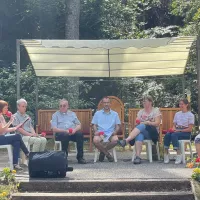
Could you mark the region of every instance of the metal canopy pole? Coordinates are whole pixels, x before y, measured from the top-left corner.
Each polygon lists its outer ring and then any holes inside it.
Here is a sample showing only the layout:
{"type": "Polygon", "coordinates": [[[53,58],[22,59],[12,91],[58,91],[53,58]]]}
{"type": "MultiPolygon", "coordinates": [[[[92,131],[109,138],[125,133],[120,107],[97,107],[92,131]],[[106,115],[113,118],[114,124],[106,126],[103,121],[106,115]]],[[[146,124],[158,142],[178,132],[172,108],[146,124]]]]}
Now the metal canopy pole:
{"type": "Polygon", "coordinates": [[[185,97],[185,76],[183,74],[182,79],[182,89],[183,95],[182,93],[184,99],[185,97]]]}
{"type": "Polygon", "coordinates": [[[110,53],[108,48],[108,63],[109,75],[109,79],[110,77],[110,53]]]}
{"type": "Polygon", "coordinates": [[[196,44],[197,50],[197,79],[198,93],[198,124],[200,127],[200,37],[198,37],[197,40],[196,44]]]}
{"type": "Polygon", "coordinates": [[[20,99],[20,41],[18,38],[16,41],[16,66],[17,78],[16,76],[17,80],[17,99],[20,99]]]}
{"type": "Polygon", "coordinates": [[[36,77],[36,89],[35,87],[36,91],[36,108],[35,112],[37,112],[35,113],[36,119],[35,117],[36,121],[36,124],[38,124],[38,114],[37,116],[38,106],[38,77],[36,77]]]}

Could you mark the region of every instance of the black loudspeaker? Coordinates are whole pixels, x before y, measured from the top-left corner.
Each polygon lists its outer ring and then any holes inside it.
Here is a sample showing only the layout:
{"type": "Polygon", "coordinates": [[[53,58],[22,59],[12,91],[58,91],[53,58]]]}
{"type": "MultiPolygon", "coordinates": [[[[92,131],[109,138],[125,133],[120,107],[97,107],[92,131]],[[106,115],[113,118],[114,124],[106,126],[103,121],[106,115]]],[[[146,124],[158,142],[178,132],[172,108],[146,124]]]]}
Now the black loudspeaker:
{"type": "Polygon", "coordinates": [[[32,178],[63,178],[66,176],[66,172],[69,171],[73,171],[73,168],[68,167],[67,156],[66,158],[66,153],[62,151],[49,151],[45,152],[30,152],[29,159],[28,170],[29,168],[29,176],[32,178]]]}

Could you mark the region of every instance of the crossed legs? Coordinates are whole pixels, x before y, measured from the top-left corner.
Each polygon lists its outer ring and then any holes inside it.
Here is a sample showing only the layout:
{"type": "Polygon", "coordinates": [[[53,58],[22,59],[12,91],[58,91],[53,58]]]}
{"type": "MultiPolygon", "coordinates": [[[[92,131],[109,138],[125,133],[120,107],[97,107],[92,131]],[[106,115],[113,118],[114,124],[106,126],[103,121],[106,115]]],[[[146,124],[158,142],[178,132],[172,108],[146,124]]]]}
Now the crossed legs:
{"type": "Polygon", "coordinates": [[[102,157],[102,161],[103,161],[105,154],[106,156],[110,162],[113,162],[113,158],[112,157],[108,151],[116,146],[118,141],[118,137],[115,135],[110,138],[110,142],[104,143],[103,142],[101,137],[99,136],[94,136],[93,141],[95,146],[100,152],[100,157],[102,154],[103,159],[102,157]]]}

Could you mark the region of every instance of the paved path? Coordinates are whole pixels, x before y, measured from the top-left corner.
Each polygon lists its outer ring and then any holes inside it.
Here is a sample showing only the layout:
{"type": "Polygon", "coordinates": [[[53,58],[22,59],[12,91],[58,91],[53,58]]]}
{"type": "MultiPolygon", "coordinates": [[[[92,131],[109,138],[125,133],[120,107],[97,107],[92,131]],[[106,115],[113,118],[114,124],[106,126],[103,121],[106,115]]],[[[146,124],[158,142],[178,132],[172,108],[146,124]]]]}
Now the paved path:
{"type": "MultiPolygon", "coordinates": [[[[67,173],[67,179],[74,179],[87,180],[96,179],[183,179],[191,177],[192,169],[186,169],[184,164],[179,165],[175,165],[173,160],[168,164],[164,164],[160,161],[151,163],[144,159],[141,165],[133,165],[130,160],[132,152],[130,151],[124,152],[117,152],[118,162],[116,163],[110,163],[106,160],[102,163],[98,162],[93,164],[94,153],[86,153],[85,156],[89,164],[83,165],[77,164],[75,157],[75,153],[71,153],[69,156],[69,166],[73,167],[75,171],[67,173]]],[[[0,152],[0,171],[4,167],[8,166],[8,160],[6,152],[0,152]]],[[[17,175],[19,179],[28,179],[28,174],[27,167],[24,167],[24,171],[17,175]]]]}

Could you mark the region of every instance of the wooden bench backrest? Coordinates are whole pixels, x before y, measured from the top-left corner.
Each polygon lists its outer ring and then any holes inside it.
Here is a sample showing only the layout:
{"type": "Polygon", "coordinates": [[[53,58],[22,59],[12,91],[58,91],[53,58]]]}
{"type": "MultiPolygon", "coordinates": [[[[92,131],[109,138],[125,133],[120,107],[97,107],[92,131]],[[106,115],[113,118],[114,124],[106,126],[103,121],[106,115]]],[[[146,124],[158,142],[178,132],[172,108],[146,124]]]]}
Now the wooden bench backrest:
{"type": "Polygon", "coordinates": [[[168,130],[173,127],[173,120],[176,112],[180,111],[180,108],[160,108],[160,110],[162,114],[162,130],[168,130]]]}
{"type": "Polygon", "coordinates": [[[136,125],[135,121],[136,121],[138,111],[142,108],[129,108],[128,113],[128,120],[129,134],[131,132],[136,125]]]}
{"type": "MultiPolygon", "coordinates": [[[[121,123],[125,122],[124,121],[124,105],[122,101],[117,97],[113,96],[107,96],[110,98],[111,102],[111,109],[117,112],[119,116],[121,123]]],[[[98,105],[98,110],[103,109],[103,105],[101,100],[98,105]]]]}
{"type": "MultiPolygon", "coordinates": [[[[173,126],[173,121],[175,113],[181,109],[177,108],[160,108],[160,109],[162,116],[162,130],[167,130],[173,126]]],[[[142,108],[130,108],[129,111],[129,132],[134,128],[136,124],[135,125],[135,121],[137,116],[138,111],[142,108]]]]}
{"type": "MultiPolygon", "coordinates": [[[[89,134],[90,132],[90,125],[92,118],[92,110],[90,109],[71,109],[71,111],[75,112],[78,118],[81,123],[81,132],[85,134],[89,134]]],[[[51,127],[50,121],[52,120],[52,115],[58,110],[38,110],[38,117],[39,133],[42,131],[47,131],[45,132],[50,133],[52,132],[51,127]]]]}

